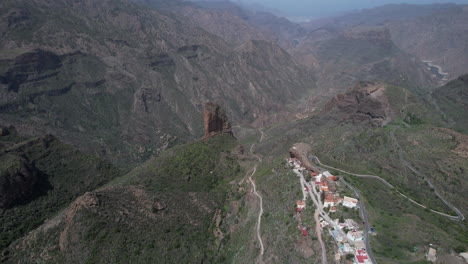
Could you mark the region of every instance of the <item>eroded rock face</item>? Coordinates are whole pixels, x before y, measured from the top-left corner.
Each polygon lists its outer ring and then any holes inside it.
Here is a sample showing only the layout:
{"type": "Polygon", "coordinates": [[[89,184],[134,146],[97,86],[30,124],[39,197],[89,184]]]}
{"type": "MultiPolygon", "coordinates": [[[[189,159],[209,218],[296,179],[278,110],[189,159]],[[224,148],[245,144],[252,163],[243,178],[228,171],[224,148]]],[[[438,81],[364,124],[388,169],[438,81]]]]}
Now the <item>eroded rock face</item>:
{"type": "Polygon", "coordinates": [[[371,82],[360,82],[350,91],[345,94],[338,94],[326,105],[324,111],[332,114],[332,118],[337,118],[341,121],[349,123],[369,123],[374,126],[382,126],[388,123],[391,119],[391,115],[386,96],[384,94],[385,88],[384,84],[371,82]]]}
{"type": "Polygon", "coordinates": [[[67,212],[64,219],[65,225],[64,230],[60,233],[59,240],[59,247],[61,251],[65,251],[67,248],[70,242],[74,243],[78,242],[79,237],[75,236],[69,237],[70,230],[74,224],[74,219],[77,212],[83,209],[95,208],[95,207],[99,206],[99,199],[95,192],[88,192],[78,198],[72,203],[67,212]]]}
{"type": "Polygon", "coordinates": [[[204,126],[205,130],[204,137],[210,137],[219,134],[227,133],[232,135],[231,125],[224,110],[219,105],[212,103],[206,103],[204,110],[204,126]]]}

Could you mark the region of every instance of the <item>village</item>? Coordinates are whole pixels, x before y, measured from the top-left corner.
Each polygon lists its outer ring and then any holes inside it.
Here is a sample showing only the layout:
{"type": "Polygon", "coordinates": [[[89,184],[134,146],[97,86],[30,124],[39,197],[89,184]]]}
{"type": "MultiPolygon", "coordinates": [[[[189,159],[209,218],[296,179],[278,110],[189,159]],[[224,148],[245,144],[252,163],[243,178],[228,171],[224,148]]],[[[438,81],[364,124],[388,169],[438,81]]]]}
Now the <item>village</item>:
{"type": "MultiPolygon", "coordinates": [[[[303,200],[296,200],[296,212],[297,216],[306,213],[314,214],[317,209],[321,217],[318,218],[321,235],[330,235],[333,240],[335,245],[334,256],[334,263],[372,264],[373,263],[367,252],[366,232],[376,232],[372,227],[370,230],[363,231],[358,223],[360,221],[349,218],[345,219],[341,217],[333,220],[333,214],[340,210],[359,210],[359,203],[358,199],[352,197],[346,196],[341,197],[337,189],[337,185],[338,177],[333,175],[328,171],[314,167],[303,165],[299,159],[292,157],[287,159],[288,164],[300,180],[303,196],[303,200]],[[306,208],[307,204],[307,199],[311,199],[316,208],[306,208]]],[[[309,236],[311,227],[306,226],[299,221],[299,227],[300,231],[303,236],[309,236]]],[[[327,263],[326,252],[322,252],[323,256],[323,263],[327,263]]],[[[321,240],[322,251],[325,251],[325,246],[321,240]]],[[[365,228],[364,222],[362,222],[365,228]]]]}

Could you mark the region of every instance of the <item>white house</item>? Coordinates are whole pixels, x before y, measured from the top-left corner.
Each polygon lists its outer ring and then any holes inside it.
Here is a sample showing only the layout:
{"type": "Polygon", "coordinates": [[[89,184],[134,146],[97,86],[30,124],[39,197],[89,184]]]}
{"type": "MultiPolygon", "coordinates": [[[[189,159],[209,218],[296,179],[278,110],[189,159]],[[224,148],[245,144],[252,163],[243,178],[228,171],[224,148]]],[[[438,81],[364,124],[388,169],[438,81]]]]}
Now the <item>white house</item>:
{"type": "Polygon", "coordinates": [[[324,173],[323,171],[323,175],[328,178],[329,177],[333,176],[329,171],[325,171],[324,173]]]}
{"type": "Polygon", "coordinates": [[[350,208],[356,208],[358,201],[357,199],[345,196],[343,200],[343,206],[350,208]]]}
{"type": "Polygon", "coordinates": [[[347,233],[347,237],[352,241],[355,241],[364,240],[363,233],[363,231],[351,231],[347,233]]]}

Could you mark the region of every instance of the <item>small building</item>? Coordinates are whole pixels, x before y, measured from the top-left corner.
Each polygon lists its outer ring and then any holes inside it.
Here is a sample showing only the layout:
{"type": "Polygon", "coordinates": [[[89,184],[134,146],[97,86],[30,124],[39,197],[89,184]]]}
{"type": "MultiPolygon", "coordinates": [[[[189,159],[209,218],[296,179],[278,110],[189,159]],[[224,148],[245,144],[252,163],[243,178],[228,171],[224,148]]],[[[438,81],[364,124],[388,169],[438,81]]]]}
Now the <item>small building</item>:
{"type": "Polygon", "coordinates": [[[297,212],[301,212],[305,207],[305,202],[301,200],[297,200],[297,212]]]}
{"type": "Polygon", "coordinates": [[[322,174],[320,174],[316,176],[315,175],[314,182],[317,186],[318,185],[320,184],[322,176],[322,174]]]}
{"type": "Polygon", "coordinates": [[[337,201],[336,196],[334,194],[330,193],[326,195],[324,199],[324,205],[322,205],[326,208],[330,206],[335,206],[337,201]]]}
{"type": "Polygon", "coordinates": [[[331,178],[326,178],[326,179],[328,186],[329,192],[336,193],[336,185],[335,181],[330,179],[331,178]]]}
{"type": "Polygon", "coordinates": [[[427,261],[434,262],[436,262],[437,259],[436,254],[436,250],[432,248],[430,248],[428,254],[426,255],[427,259],[427,261]]]}
{"type": "Polygon", "coordinates": [[[323,228],[329,225],[329,223],[322,218],[320,216],[319,220],[320,218],[320,222],[321,228],[323,228]]]}
{"type": "Polygon", "coordinates": [[[306,229],[304,227],[303,229],[301,229],[303,237],[304,236],[308,236],[309,235],[306,229]]]}
{"type": "Polygon", "coordinates": [[[354,229],[358,228],[358,224],[352,219],[345,219],[345,223],[346,223],[348,228],[350,229],[354,229]]]}
{"type": "Polygon", "coordinates": [[[351,231],[347,233],[347,237],[352,241],[359,241],[364,240],[363,231],[351,231]]]}
{"type": "Polygon", "coordinates": [[[329,191],[329,189],[327,181],[324,181],[323,178],[323,176],[320,182],[320,190],[325,191],[329,191]]]}
{"type": "Polygon", "coordinates": [[[330,180],[335,181],[339,180],[338,179],[338,177],[336,176],[331,176],[327,178],[330,180]]]}
{"type": "Polygon", "coordinates": [[[328,171],[324,171],[326,172],[323,172],[323,174],[326,178],[334,181],[338,180],[338,177],[337,177],[333,175],[328,171]]]}
{"type": "Polygon", "coordinates": [[[337,207],[335,206],[333,206],[331,207],[329,212],[331,213],[335,213],[337,211],[337,207]]]}
{"type": "Polygon", "coordinates": [[[335,261],[338,262],[339,262],[341,258],[341,254],[340,253],[336,253],[335,256],[335,261]]]}
{"type": "Polygon", "coordinates": [[[343,206],[350,208],[356,208],[358,203],[358,200],[357,199],[345,196],[343,200],[343,206]]]}
{"type": "Polygon", "coordinates": [[[355,257],[355,263],[362,264],[368,264],[372,263],[369,258],[366,251],[364,250],[357,250],[355,257]]]}

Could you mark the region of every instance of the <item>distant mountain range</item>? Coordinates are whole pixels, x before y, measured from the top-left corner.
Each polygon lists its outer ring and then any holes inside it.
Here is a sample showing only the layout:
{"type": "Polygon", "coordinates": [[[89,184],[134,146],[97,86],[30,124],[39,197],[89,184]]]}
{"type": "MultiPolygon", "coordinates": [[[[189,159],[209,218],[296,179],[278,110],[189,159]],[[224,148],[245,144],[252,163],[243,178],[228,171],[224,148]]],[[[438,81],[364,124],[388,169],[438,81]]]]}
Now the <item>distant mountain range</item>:
{"type": "MultiPolygon", "coordinates": [[[[374,253],[381,263],[422,263],[427,245],[438,244],[441,263],[462,263],[454,252],[465,250],[467,229],[466,221],[456,222],[429,209],[451,216],[455,213],[440,197],[444,197],[466,216],[467,126],[468,6],[449,4],[419,5],[389,5],[301,24],[264,12],[249,11],[229,1],[109,0],[2,0],[0,4],[0,226],[0,263],[257,263],[319,263],[321,249],[315,233],[305,238],[298,235],[297,221],[313,230],[316,223],[312,215],[295,216],[294,203],[301,196],[296,177],[283,163],[293,143],[305,142],[311,145],[312,153],[331,165],[357,173],[378,175],[395,186],[396,190],[429,208],[418,207],[382,184],[365,178],[354,178],[339,170],[331,172],[345,178],[362,191],[371,223],[379,231],[370,238],[374,253]],[[207,102],[222,113],[223,123],[205,124],[203,108],[207,102]],[[204,127],[226,128],[227,133],[204,132],[204,127]],[[257,231],[264,237],[265,251],[261,257],[257,231]],[[255,182],[258,193],[263,195],[261,215],[258,197],[251,191],[255,182]],[[434,67],[448,74],[434,74],[434,67]]],[[[354,211],[341,211],[333,217],[354,217],[354,211]]],[[[322,234],[327,246],[332,239],[327,234],[322,234]]]]}

